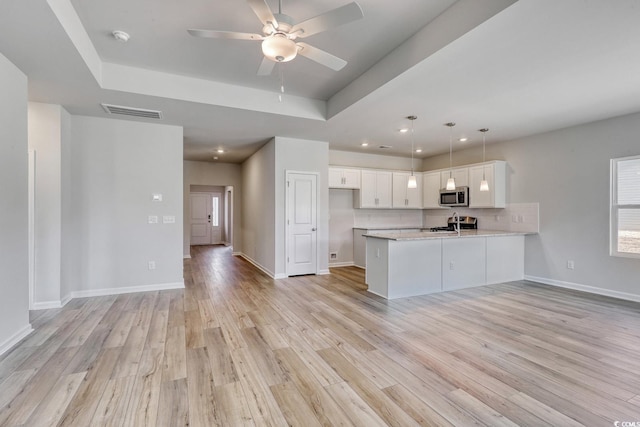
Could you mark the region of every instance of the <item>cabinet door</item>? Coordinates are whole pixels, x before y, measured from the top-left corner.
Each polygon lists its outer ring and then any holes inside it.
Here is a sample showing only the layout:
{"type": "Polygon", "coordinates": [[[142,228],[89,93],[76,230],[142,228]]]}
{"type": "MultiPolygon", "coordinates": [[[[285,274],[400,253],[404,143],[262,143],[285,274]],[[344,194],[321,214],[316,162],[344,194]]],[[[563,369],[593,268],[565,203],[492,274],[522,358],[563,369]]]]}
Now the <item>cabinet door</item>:
{"type": "Polygon", "coordinates": [[[407,208],[416,209],[422,209],[422,175],[414,172],[416,178],[417,188],[407,188],[407,208]]]}
{"type": "Polygon", "coordinates": [[[478,208],[485,208],[494,207],[494,192],[495,188],[494,177],[494,170],[493,165],[485,165],[481,166],[476,166],[469,169],[470,180],[469,197],[469,207],[478,208]],[[480,191],[480,185],[483,178],[483,173],[489,185],[489,191],[480,191]]]}
{"type": "Polygon", "coordinates": [[[409,175],[408,173],[393,173],[392,179],[393,183],[392,202],[393,208],[406,208],[408,204],[408,200],[407,196],[408,190],[407,186],[409,175]]]}
{"type": "Polygon", "coordinates": [[[381,208],[392,208],[392,172],[377,172],[376,177],[376,190],[377,202],[378,202],[376,207],[381,208]]]}
{"type": "MultiPolygon", "coordinates": [[[[465,168],[454,168],[451,172],[451,176],[455,179],[456,187],[463,187],[469,185],[468,168],[464,167],[465,168]]],[[[450,170],[446,170],[441,172],[441,188],[445,188],[448,180],[450,176],[450,170]]]]}
{"type": "Polygon", "coordinates": [[[361,187],[359,192],[360,194],[360,208],[376,208],[377,206],[376,202],[377,202],[376,190],[377,184],[377,172],[369,170],[361,170],[361,187]]]}
{"type": "Polygon", "coordinates": [[[441,172],[432,172],[430,173],[425,173],[422,175],[423,179],[423,202],[422,207],[427,209],[432,208],[441,208],[439,204],[439,194],[441,187],[441,172]]]}
{"type": "Polygon", "coordinates": [[[443,291],[453,290],[471,287],[480,286],[486,284],[486,237],[477,237],[475,238],[446,238],[442,239],[442,269],[443,291]]]}
{"type": "Polygon", "coordinates": [[[342,188],[344,187],[343,182],[343,176],[342,169],[334,168],[329,168],[329,172],[328,179],[329,188],[342,188]]]}
{"type": "Polygon", "coordinates": [[[356,189],[360,189],[360,170],[354,169],[344,169],[342,172],[343,180],[344,184],[344,188],[356,189]]]}

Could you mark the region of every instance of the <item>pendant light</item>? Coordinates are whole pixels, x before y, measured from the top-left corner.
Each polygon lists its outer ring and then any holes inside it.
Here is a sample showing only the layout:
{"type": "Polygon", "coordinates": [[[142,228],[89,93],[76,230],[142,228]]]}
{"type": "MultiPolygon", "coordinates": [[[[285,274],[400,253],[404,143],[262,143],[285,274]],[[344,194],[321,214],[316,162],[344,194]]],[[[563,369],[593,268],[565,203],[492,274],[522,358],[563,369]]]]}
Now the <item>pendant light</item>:
{"type": "Polygon", "coordinates": [[[417,188],[417,180],[414,174],[414,122],[418,117],[414,115],[406,117],[411,121],[411,174],[408,180],[407,188],[412,189],[417,188]]]}
{"type": "Polygon", "coordinates": [[[449,142],[450,150],[450,165],[449,178],[447,181],[446,186],[446,190],[455,190],[456,186],[455,180],[452,175],[452,130],[455,125],[455,123],[454,122],[450,122],[445,124],[446,127],[447,125],[450,129],[450,138],[449,142]]]}
{"type": "MultiPolygon", "coordinates": [[[[482,180],[480,184],[480,191],[485,192],[489,191],[489,187],[485,174],[485,166],[483,165],[483,175],[482,180]]],[[[486,152],[485,148],[486,142],[486,134],[489,130],[488,128],[479,129],[479,131],[483,133],[483,163],[485,162],[485,156],[486,152]]]]}

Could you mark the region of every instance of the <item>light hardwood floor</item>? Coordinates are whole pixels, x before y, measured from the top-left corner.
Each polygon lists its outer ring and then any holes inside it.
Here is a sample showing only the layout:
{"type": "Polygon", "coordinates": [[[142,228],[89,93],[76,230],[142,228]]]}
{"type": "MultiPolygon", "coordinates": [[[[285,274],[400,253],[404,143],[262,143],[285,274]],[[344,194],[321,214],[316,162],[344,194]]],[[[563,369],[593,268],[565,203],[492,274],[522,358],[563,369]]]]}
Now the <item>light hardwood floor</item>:
{"type": "Polygon", "coordinates": [[[612,426],[614,421],[640,421],[640,305],[526,282],[503,284],[435,295],[388,301],[367,293],[362,271],[355,268],[332,269],[332,275],[271,280],[224,247],[193,247],[191,260],[185,260],[186,289],[73,300],[62,309],[33,312],[32,323],[36,331],[0,359],[0,426],[98,425],[131,426],[295,425],[300,426],[376,425],[612,426]]]}

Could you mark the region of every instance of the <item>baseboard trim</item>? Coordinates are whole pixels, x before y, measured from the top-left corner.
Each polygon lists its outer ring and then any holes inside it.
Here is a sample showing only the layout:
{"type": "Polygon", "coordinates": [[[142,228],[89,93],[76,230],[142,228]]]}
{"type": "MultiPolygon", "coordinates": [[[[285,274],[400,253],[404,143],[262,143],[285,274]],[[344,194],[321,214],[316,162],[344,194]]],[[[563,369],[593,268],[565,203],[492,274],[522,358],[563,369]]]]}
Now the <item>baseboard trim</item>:
{"type": "Polygon", "coordinates": [[[61,302],[61,306],[64,307],[67,303],[71,301],[72,297],[71,294],[69,294],[62,298],[61,302]]]}
{"type": "Polygon", "coordinates": [[[354,263],[352,262],[337,262],[333,263],[329,263],[329,268],[343,267],[347,267],[354,266],[354,263]]]}
{"type": "Polygon", "coordinates": [[[91,290],[75,291],[70,293],[70,299],[77,298],[81,298],[101,296],[115,295],[133,293],[155,291],[178,289],[184,289],[184,280],[176,282],[138,286],[115,288],[110,288],[91,290]]]}
{"type": "Polygon", "coordinates": [[[243,253],[241,252],[232,252],[232,256],[239,256],[243,257],[243,253]]]}
{"type": "Polygon", "coordinates": [[[2,355],[13,347],[19,342],[30,334],[33,330],[31,324],[27,324],[27,325],[17,332],[12,336],[0,344],[0,355],[2,355]]]}
{"type": "Polygon", "coordinates": [[[524,275],[524,280],[536,282],[553,286],[585,292],[605,296],[636,302],[640,302],[640,295],[617,291],[580,284],[576,283],[557,280],[553,279],[528,275],[524,275]]]}
{"type": "Polygon", "coordinates": [[[279,274],[277,274],[273,276],[273,279],[277,280],[279,279],[283,279],[288,277],[290,277],[285,274],[281,273],[279,274]]]}
{"type": "Polygon", "coordinates": [[[244,253],[240,252],[241,253],[233,253],[233,255],[239,256],[241,257],[258,269],[273,279],[279,279],[287,277],[288,276],[280,277],[276,277],[280,275],[276,275],[255,261],[244,253]]]}
{"type": "Polygon", "coordinates": [[[58,301],[53,300],[55,301],[33,302],[33,305],[30,310],[42,310],[60,308],[64,306],[64,305],[61,300],[56,300],[58,301]]]}
{"type": "Polygon", "coordinates": [[[317,274],[318,275],[327,275],[331,274],[329,269],[322,269],[324,270],[319,270],[317,274]]]}
{"type": "Polygon", "coordinates": [[[184,256],[183,254],[183,259],[191,259],[191,255],[189,254],[185,254],[184,256]]]}

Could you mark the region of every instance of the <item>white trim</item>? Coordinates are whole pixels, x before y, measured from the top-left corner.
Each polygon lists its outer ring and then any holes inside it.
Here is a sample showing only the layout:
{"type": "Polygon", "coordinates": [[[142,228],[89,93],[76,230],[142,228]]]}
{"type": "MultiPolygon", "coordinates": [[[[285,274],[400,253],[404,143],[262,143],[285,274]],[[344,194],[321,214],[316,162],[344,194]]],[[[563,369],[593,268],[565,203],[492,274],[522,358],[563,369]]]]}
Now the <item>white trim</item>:
{"type": "Polygon", "coordinates": [[[281,274],[277,274],[273,276],[273,280],[274,278],[275,280],[288,278],[289,276],[285,275],[287,274],[279,273],[281,274]]]}
{"type": "Polygon", "coordinates": [[[640,295],[606,289],[575,283],[540,277],[525,275],[523,279],[530,281],[536,282],[568,289],[576,290],[594,294],[606,296],[631,301],[640,302],[640,295]]]}
{"type": "Polygon", "coordinates": [[[277,276],[269,270],[258,263],[244,253],[240,252],[241,253],[233,254],[241,257],[247,261],[255,267],[272,278],[275,279],[285,278],[286,276],[279,275],[277,276]]]}
{"type": "Polygon", "coordinates": [[[315,274],[320,275],[327,275],[331,274],[329,270],[330,269],[324,269],[320,270],[315,274]]]}
{"type": "Polygon", "coordinates": [[[27,336],[34,331],[31,325],[32,324],[28,324],[19,331],[0,344],[0,356],[6,352],[27,336]]]}
{"type": "Polygon", "coordinates": [[[232,256],[239,256],[243,257],[243,253],[242,252],[238,252],[234,251],[233,253],[232,251],[232,256]]]}
{"type": "Polygon", "coordinates": [[[183,259],[191,259],[191,255],[189,254],[185,254],[184,256],[183,254],[183,259]]]}
{"type": "Polygon", "coordinates": [[[353,263],[355,262],[336,262],[334,263],[329,263],[328,267],[330,268],[339,267],[347,267],[356,265],[353,263]]]}
{"type": "Polygon", "coordinates": [[[366,270],[366,267],[361,266],[353,264],[353,266],[363,270],[366,270]]]}
{"type": "Polygon", "coordinates": [[[33,303],[31,308],[29,309],[34,311],[39,310],[51,309],[60,308],[64,306],[60,300],[53,300],[55,301],[33,302],[33,303]]]}
{"type": "Polygon", "coordinates": [[[35,309],[35,223],[35,194],[36,154],[35,150],[28,150],[28,253],[29,273],[28,277],[29,295],[29,309],[35,309]]]}
{"type": "Polygon", "coordinates": [[[147,285],[115,288],[110,288],[90,290],[75,291],[70,294],[70,298],[80,298],[101,296],[125,294],[131,293],[155,291],[178,289],[184,289],[184,280],[168,283],[147,285]]]}
{"type": "Polygon", "coordinates": [[[73,299],[72,298],[71,294],[69,294],[65,296],[61,299],[61,306],[63,307],[69,302],[73,299]]]}

